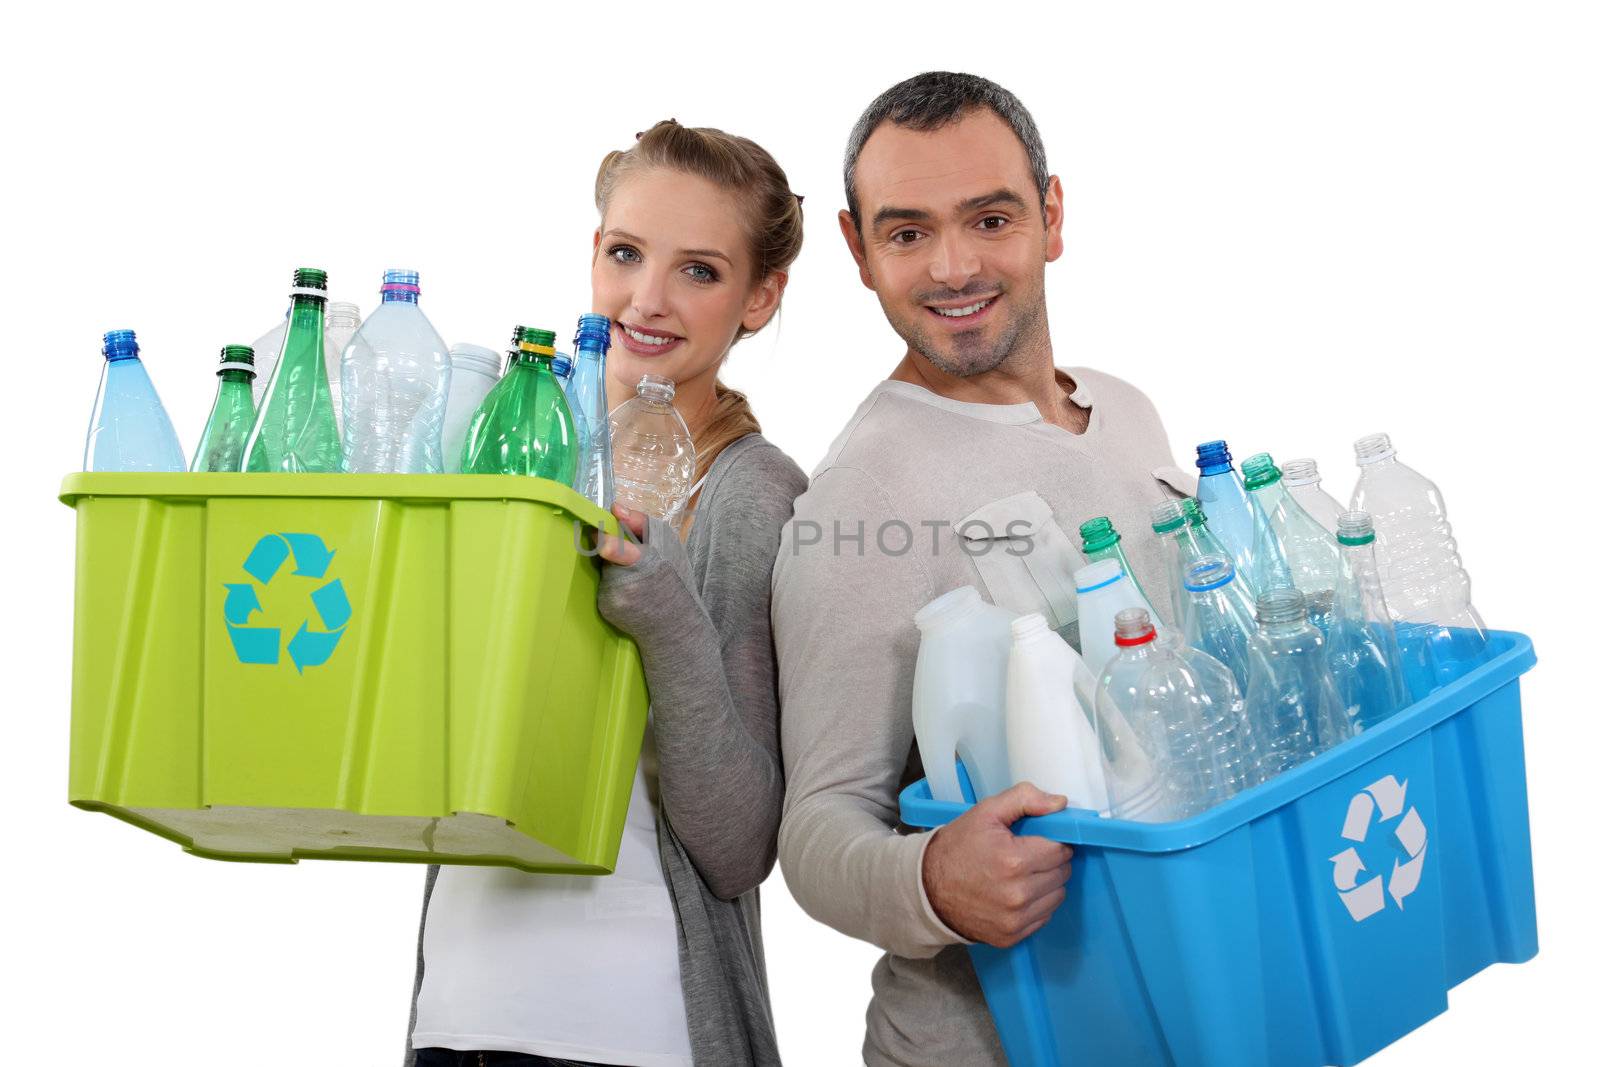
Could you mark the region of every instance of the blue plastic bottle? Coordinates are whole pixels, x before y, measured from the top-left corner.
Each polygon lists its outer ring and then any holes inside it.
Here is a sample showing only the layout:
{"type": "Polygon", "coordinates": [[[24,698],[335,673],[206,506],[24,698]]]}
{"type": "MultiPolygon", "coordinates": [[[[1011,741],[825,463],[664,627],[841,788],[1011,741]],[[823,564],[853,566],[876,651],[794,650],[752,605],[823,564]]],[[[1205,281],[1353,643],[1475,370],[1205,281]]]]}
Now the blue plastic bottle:
{"type": "Polygon", "coordinates": [[[138,355],[139,347],[133,330],[114,330],[104,334],[102,351],[105,361],[85,445],[83,469],[89,471],[183,472],[188,468],[185,455],[173,426],[138,355]]]}
{"type": "Polygon", "coordinates": [[[605,384],[605,358],[611,342],[611,322],[606,316],[595,314],[580,315],[574,341],[575,353],[572,374],[566,386],[568,401],[578,433],[580,454],[574,489],[601,507],[609,509],[614,501],[609,414],[605,384]]]}
{"type": "Polygon", "coordinates": [[[1197,498],[1211,530],[1221,543],[1239,574],[1252,577],[1256,571],[1253,547],[1255,533],[1254,510],[1245,492],[1242,481],[1233,467],[1231,454],[1225,440],[1214,440],[1197,445],[1197,464],[1199,471],[1197,498]]]}

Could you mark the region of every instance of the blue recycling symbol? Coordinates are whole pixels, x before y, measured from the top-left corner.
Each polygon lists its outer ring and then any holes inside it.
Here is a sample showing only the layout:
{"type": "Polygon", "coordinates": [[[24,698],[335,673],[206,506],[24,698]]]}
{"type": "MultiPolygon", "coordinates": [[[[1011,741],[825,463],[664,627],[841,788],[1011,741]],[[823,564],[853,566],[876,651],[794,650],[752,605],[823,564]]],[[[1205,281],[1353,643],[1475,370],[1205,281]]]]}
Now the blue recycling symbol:
{"type": "Polygon", "coordinates": [[[290,573],[316,580],[324,579],[334,554],[315,533],[269,533],[259,539],[241,567],[255,582],[225,583],[224,617],[230,639],[239,662],[247,664],[278,664],[281,650],[286,650],[297,671],[325,664],[333,654],[353,612],[341,580],[334,578],[310,592],[310,612],[283,649],[281,627],[248,626],[252,614],[264,611],[256,583],[267,587],[283,570],[283,566],[292,556],[294,569],[290,573]]]}

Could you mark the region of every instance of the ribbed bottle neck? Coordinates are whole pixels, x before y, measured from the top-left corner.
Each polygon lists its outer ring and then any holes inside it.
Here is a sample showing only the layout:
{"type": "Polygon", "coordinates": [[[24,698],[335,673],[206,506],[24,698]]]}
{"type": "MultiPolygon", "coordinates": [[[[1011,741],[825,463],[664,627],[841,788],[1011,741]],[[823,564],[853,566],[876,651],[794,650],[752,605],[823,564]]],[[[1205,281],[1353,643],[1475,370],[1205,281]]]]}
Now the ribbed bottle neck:
{"type": "Polygon", "coordinates": [[[968,619],[976,615],[985,603],[974,587],[966,586],[942,595],[921,608],[914,616],[914,622],[924,634],[968,619]]]}

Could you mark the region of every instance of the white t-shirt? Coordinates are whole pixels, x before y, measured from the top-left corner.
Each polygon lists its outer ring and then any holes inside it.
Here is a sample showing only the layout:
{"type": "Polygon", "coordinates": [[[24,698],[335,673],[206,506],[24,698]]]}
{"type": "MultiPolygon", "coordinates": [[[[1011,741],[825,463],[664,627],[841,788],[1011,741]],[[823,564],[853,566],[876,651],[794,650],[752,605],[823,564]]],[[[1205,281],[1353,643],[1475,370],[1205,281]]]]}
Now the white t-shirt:
{"type": "Polygon", "coordinates": [[[424,942],[424,976],[418,999],[412,1047],[509,1051],[633,1067],[693,1067],[679,971],[676,918],[660,864],[655,823],[658,789],[654,740],[647,725],[614,875],[599,877],[531,874],[506,867],[441,866],[428,908],[424,942]]]}

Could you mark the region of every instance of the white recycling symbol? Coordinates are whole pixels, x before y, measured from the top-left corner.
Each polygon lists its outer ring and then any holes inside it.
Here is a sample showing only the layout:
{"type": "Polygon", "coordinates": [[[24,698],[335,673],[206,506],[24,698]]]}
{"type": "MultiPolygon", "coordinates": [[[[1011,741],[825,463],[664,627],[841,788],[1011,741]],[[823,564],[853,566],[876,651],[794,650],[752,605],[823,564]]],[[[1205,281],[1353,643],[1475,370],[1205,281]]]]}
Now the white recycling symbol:
{"type": "MultiPolygon", "coordinates": [[[[1367,840],[1376,812],[1379,825],[1400,819],[1393,831],[1394,840],[1406,858],[1396,858],[1387,878],[1388,895],[1403,912],[1405,899],[1418,888],[1426,853],[1427,831],[1416,809],[1405,805],[1407,783],[1388,775],[1354,795],[1349,804],[1342,833],[1344,839],[1359,844],[1367,840]]],[[[1385,876],[1380,870],[1364,881],[1359,881],[1359,876],[1368,869],[1353,844],[1331,857],[1334,885],[1353,920],[1359,923],[1385,908],[1385,876]]]]}

